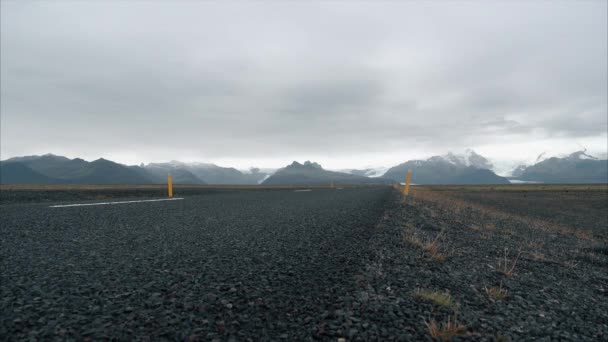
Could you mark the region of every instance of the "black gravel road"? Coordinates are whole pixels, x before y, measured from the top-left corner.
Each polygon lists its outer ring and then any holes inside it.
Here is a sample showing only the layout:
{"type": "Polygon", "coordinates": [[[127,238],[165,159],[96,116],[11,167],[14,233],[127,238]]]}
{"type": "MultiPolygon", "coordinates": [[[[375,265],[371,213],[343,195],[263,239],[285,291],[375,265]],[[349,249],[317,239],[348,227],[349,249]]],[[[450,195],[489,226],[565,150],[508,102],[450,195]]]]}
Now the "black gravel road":
{"type": "Polygon", "coordinates": [[[247,341],[429,341],[434,339],[488,341],[608,341],[608,232],[604,215],[608,214],[607,194],[581,193],[567,203],[575,209],[559,216],[565,195],[535,193],[533,205],[543,207],[530,213],[517,204],[519,197],[489,191],[470,200],[444,192],[414,189],[407,199],[388,187],[337,190],[220,192],[186,197],[182,200],[85,207],[49,208],[49,204],[0,204],[0,340],[96,340],[247,341]],[[556,210],[555,219],[541,220],[538,214],[556,210]],[[501,201],[478,200],[481,195],[501,201]]]}
{"type": "MultiPolygon", "coordinates": [[[[49,203],[0,205],[0,336],[6,340],[39,339],[99,340],[104,339],[127,340],[306,340],[331,337],[323,331],[327,321],[337,322],[349,313],[342,308],[357,307],[357,276],[364,267],[369,252],[368,243],[390,197],[390,188],[381,187],[357,189],[298,191],[261,191],[191,196],[179,201],[61,208],[50,208],[49,203]]],[[[331,336],[356,334],[333,324],[331,336]]]]}

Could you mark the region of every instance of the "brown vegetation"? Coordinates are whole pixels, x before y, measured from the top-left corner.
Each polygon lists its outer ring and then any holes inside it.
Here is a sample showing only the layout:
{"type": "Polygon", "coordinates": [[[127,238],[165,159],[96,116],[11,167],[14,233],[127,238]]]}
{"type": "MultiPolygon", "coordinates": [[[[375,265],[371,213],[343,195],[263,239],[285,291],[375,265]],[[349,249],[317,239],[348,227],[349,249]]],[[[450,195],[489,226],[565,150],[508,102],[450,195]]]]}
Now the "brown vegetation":
{"type": "Polygon", "coordinates": [[[429,256],[434,260],[438,262],[444,262],[448,256],[449,253],[443,250],[441,246],[440,239],[443,233],[439,233],[434,239],[421,238],[417,233],[409,232],[404,235],[405,241],[414,246],[419,248],[428,253],[429,256]]]}
{"type": "Polygon", "coordinates": [[[436,305],[450,309],[455,311],[459,307],[448,292],[434,291],[430,290],[418,289],[413,292],[413,297],[417,299],[425,300],[426,301],[431,302],[436,305]]]}
{"type": "Polygon", "coordinates": [[[458,322],[456,315],[448,317],[446,322],[440,323],[433,319],[425,322],[430,336],[434,338],[439,339],[446,341],[451,339],[456,336],[461,335],[466,331],[466,326],[458,322]]]}
{"type": "Polygon", "coordinates": [[[498,268],[497,266],[498,271],[509,277],[513,276],[514,275],[514,271],[518,260],[521,253],[521,250],[514,259],[509,259],[509,253],[508,248],[504,248],[504,254],[503,256],[498,258],[498,268]]]}
{"type": "Polygon", "coordinates": [[[508,290],[504,289],[502,286],[502,282],[501,282],[499,287],[485,287],[484,289],[486,293],[490,299],[495,301],[499,300],[503,300],[507,298],[508,294],[508,290]]]}
{"type": "MultiPolygon", "coordinates": [[[[497,228],[495,221],[510,222],[514,225],[522,224],[534,229],[565,235],[574,235],[580,239],[592,242],[598,241],[589,230],[558,223],[505,211],[501,209],[462,199],[455,190],[465,190],[469,193],[481,193],[489,190],[490,186],[434,186],[430,187],[422,186],[412,187],[411,195],[414,200],[433,202],[443,209],[458,215],[474,210],[483,219],[469,224],[472,230],[490,232],[496,231],[510,236],[515,233],[507,227],[497,228]]],[[[534,189],[557,191],[571,191],[583,189],[590,189],[594,192],[608,191],[608,185],[601,184],[597,185],[527,185],[527,187],[513,185],[507,186],[491,186],[494,191],[514,191],[514,189],[530,191],[534,189]]]]}

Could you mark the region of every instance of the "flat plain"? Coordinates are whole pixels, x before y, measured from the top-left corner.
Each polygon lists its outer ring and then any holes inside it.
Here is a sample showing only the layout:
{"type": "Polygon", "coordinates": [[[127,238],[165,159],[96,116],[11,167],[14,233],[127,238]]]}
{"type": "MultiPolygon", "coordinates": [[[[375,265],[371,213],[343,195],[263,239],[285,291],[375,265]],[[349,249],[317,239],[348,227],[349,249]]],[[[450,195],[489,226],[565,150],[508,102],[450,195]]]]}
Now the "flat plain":
{"type": "Polygon", "coordinates": [[[0,336],[8,340],[32,339],[45,340],[248,340],[449,340],[606,340],[608,333],[608,193],[605,186],[526,187],[414,187],[408,199],[389,187],[298,190],[289,189],[205,190],[176,192],[184,200],[81,207],[49,208],[56,203],[66,204],[82,198],[85,203],[159,196],[155,193],[108,190],[98,197],[100,189],[72,189],[68,195],[38,190],[4,190],[0,207],[0,311],[0,336]]]}

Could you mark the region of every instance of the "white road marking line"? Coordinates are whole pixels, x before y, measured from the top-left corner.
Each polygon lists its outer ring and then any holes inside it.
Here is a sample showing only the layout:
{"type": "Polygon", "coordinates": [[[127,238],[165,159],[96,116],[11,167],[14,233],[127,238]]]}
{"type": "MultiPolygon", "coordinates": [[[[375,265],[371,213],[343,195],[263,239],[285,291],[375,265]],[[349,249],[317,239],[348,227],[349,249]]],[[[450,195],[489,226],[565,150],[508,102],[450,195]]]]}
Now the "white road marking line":
{"type": "Polygon", "coordinates": [[[159,199],[145,200],[125,201],[109,202],[87,203],[76,204],[58,205],[48,206],[51,208],[75,207],[82,206],[86,206],[107,205],[122,204],[133,203],[152,202],[169,201],[182,200],[185,198],[168,198],[164,199],[159,199]]]}
{"type": "Polygon", "coordinates": [[[313,190],[311,189],[306,189],[302,190],[294,190],[294,192],[309,192],[313,190]]]}

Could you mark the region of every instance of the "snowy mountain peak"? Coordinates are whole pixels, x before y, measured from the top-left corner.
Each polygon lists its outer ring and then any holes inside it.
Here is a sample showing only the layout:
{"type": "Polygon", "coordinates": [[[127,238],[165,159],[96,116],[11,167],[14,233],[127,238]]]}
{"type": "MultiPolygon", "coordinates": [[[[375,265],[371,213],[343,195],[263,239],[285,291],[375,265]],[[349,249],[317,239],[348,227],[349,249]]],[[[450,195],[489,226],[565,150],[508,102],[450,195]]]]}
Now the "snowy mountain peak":
{"type": "Polygon", "coordinates": [[[306,161],[302,164],[296,161],[293,161],[291,164],[286,167],[287,168],[298,168],[317,169],[323,169],[321,165],[315,162],[307,161],[306,161]]]}
{"type": "Polygon", "coordinates": [[[488,159],[482,156],[471,149],[467,149],[463,154],[456,154],[452,152],[449,152],[445,155],[439,157],[444,160],[455,165],[464,167],[471,166],[482,169],[492,169],[493,165],[488,159]]]}
{"type": "Polygon", "coordinates": [[[518,177],[522,175],[527,167],[530,167],[550,159],[554,158],[572,161],[583,160],[602,160],[606,159],[600,154],[599,158],[586,153],[586,149],[585,149],[568,154],[560,153],[550,153],[546,151],[542,153],[533,161],[522,161],[517,164],[512,166],[510,172],[505,172],[505,175],[514,177],[518,177]]]}
{"type": "Polygon", "coordinates": [[[582,150],[584,151],[578,151],[571,154],[566,158],[570,159],[574,159],[591,160],[599,160],[599,159],[593,156],[586,154],[586,150],[582,150]]]}
{"type": "Polygon", "coordinates": [[[368,177],[375,178],[383,176],[389,168],[383,166],[379,167],[371,166],[366,166],[360,169],[341,169],[335,170],[338,172],[347,173],[355,175],[368,177]]]}
{"type": "Polygon", "coordinates": [[[191,167],[204,168],[217,168],[218,166],[214,164],[210,163],[192,162],[183,162],[175,160],[172,160],[168,162],[152,163],[147,164],[147,167],[161,167],[184,168],[191,167]]]}
{"type": "Polygon", "coordinates": [[[571,159],[569,160],[582,159],[597,160],[601,159],[586,153],[588,149],[585,149],[577,151],[567,154],[568,153],[563,153],[549,152],[545,151],[538,156],[534,162],[530,163],[524,163],[530,165],[536,164],[548,159],[552,158],[571,159]]]}

